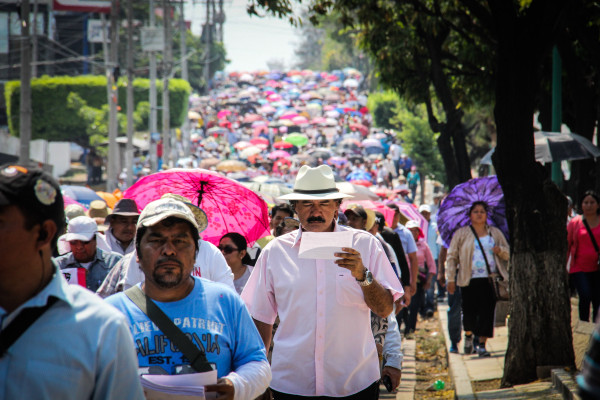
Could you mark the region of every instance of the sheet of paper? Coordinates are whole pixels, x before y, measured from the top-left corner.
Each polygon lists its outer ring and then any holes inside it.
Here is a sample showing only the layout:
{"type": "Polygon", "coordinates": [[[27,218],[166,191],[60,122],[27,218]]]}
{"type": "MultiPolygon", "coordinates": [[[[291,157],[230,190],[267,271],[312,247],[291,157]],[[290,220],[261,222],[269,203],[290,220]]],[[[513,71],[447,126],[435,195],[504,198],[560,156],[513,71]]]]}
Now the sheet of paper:
{"type": "Polygon", "coordinates": [[[142,375],[140,378],[147,400],[179,399],[180,400],[203,400],[209,398],[215,398],[214,393],[205,393],[204,388],[205,385],[214,384],[217,382],[217,370],[209,372],[177,375],[142,375]]]}
{"type": "Polygon", "coordinates": [[[312,259],[337,259],[334,254],[337,253],[342,252],[342,247],[352,248],[353,232],[351,231],[345,231],[341,232],[302,232],[302,236],[299,251],[299,258],[312,259]]]}

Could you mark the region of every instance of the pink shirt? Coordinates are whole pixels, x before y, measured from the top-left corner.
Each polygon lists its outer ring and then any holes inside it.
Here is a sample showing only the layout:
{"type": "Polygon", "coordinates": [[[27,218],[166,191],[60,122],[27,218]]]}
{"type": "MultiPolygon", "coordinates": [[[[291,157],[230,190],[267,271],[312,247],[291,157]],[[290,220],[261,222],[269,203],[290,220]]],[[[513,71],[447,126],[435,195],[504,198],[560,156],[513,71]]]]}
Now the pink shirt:
{"type": "Polygon", "coordinates": [[[429,247],[426,242],[425,239],[421,238],[416,242],[417,250],[417,254],[418,264],[421,269],[425,269],[425,262],[428,269],[428,273],[436,275],[437,271],[437,267],[429,247]]]}
{"type": "MultiPolygon", "coordinates": [[[[567,224],[568,242],[568,254],[571,256],[570,273],[581,272],[593,272],[598,270],[598,255],[594,247],[588,232],[584,225],[580,216],[576,216],[567,224]]],[[[590,229],[600,247],[600,224],[594,228],[590,229]]]]}
{"type": "MultiPolygon", "coordinates": [[[[271,325],[279,314],[280,323],[275,335],[272,359],[272,389],[286,393],[305,396],[347,396],[363,390],[380,378],[379,362],[370,324],[370,310],[365,302],[361,288],[349,270],[339,267],[331,260],[298,259],[298,254],[301,238],[301,229],[273,239],[262,251],[242,295],[253,318],[271,325]]],[[[403,289],[389,262],[381,245],[375,237],[366,232],[336,225],[335,231],[353,230],[353,248],[361,253],[364,265],[373,273],[376,280],[393,294],[395,301],[403,294],[403,289]]]]}

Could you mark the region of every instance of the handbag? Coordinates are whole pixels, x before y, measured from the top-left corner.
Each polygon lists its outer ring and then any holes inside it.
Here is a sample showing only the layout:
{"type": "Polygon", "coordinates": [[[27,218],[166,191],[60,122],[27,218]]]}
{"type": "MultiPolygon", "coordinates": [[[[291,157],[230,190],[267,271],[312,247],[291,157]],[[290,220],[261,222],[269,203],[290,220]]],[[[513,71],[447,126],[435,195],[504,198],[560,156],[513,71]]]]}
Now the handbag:
{"type": "Polygon", "coordinates": [[[591,239],[591,240],[596,252],[597,252],[598,256],[597,264],[600,269],[600,250],[598,245],[593,234],[592,233],[590,228],[589,225],[586,220],[582,218],[582,220],[591,239]]]}
{"type": "Polygon", "coordinates": [[[158,327],[178,348],[190,362],[191,367],[198,372],[206,372],[214,370],[207,360],[204,351],[201,351],[164,313],[150,298],[146,296],[138,286],[133,286],[124,292],[158,327]]]}
{"type": "Polygon", "coordinates": [[[508,282],[503,279],[499,274],[492,273],[489,264],[487,257],[482,245],[476,232],[472,225],[470,227],[478,243],[484,258],[488,274],[488,278],[491,284],[494,289],[494,293],[497,301],[506,301],[510,299],[510,295],[508,286],[508,282]]]}

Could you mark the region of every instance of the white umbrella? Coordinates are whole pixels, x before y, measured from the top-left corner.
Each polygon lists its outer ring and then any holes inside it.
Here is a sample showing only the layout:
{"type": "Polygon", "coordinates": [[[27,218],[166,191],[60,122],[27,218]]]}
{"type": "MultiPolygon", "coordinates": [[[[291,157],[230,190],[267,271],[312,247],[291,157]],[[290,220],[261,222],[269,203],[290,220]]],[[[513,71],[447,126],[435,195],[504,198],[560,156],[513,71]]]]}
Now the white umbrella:
{"type": "Polygon", "coordinates": [[[253,155],[261,153],[262,150],[259,148],[255,146],[251,146],[244,149],[240,152],[240,157],[245,159],[253,155]]]}
{"type": "Polygon", "coordinates": [[[341,193],[348,194],[353,196],[352,200],[379,200],[378,195],[364,186],[356,185],[349,182],[336,182],[336,186],[340,191],[341,193]]]}
{"type": "Polygon", "coordinates": [[[356,79],[350,78],[348,79],[347,79],[343,82],[343,86],[347,88],[356,88],[359,86],[359,82],[356,79]]]}

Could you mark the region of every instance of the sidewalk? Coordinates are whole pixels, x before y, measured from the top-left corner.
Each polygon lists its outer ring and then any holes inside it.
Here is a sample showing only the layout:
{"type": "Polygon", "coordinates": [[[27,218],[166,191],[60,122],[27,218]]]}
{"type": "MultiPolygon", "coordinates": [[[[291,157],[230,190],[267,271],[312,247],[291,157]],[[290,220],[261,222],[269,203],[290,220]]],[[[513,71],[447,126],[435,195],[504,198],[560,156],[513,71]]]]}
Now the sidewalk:
{"type": "Polygon", "coordinates": [[[397,389],[396,393],[388,393],[383,385],[380,386],[380,394],[379,399],[414,400],[414,390],[417,380],[415,355],[416,347],[416,340],[413,339],[407,340],[403,338],[402,343],[403,360],[402,367],[402,374],[400,386],[397,389]]]}
{"type": "Polygon", "coordinates": [[[554,385],[551,378],[524,385],[517,385],[511,388],[491,390],[477,391],[477,387],[487,381],[503,378],[504,360],[508,342],[508,326],[496,327],[494,331],[494,337],[489,339],[486,344],[486,349],[491,353],[491,357],[479,358],[476,354],[470,355],[463,355],[463,342],[459,343],[460,354],[449,353],[450,341],[448,334],[447,304],[439,303],[438,308],[438,313],[448,352],[449,362],[449,371],[454,383],[456,399],[547,399],[578,399],[574,391],[574,383],[569,374],[554,374],[554,385]]]}

